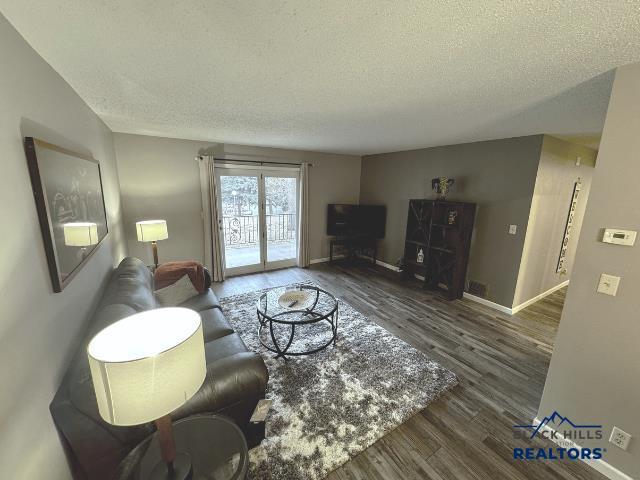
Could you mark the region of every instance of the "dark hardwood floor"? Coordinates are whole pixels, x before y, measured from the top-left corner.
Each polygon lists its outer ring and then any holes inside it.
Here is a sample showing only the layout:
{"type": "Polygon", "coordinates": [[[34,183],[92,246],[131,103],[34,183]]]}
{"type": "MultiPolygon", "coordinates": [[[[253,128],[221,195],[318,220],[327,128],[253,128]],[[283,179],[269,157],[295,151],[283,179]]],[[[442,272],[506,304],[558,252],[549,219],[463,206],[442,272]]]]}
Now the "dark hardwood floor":
{"type": "Polygon", "coordinates": [[[460,384],[327,477],[332,480],[377,479],[605,479],[602,475],[579,461],[512,461],[513,447],[540,446],[554,446],[542,439],[534,439],[530,444],[513,438],[513,424],[529,423],[536,415],[543,388],[566,289],[559,291],[513,316],[506,315],[467,299],[450,302],[424,289],[418,283],[399,281],[389,270],[363,265],[318,264],[307,270],[295,268],[232,278],[213,287],[220,297],[301,281],[314,281],[382,326],[457,374],[460,384]]]}

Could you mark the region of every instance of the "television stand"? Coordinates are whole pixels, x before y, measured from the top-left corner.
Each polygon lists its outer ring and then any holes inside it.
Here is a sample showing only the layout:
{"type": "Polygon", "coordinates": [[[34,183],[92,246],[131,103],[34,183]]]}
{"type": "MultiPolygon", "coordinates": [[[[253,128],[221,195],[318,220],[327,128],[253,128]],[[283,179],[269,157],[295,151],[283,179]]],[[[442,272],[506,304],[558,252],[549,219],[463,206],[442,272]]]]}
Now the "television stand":
{"type": "Polygon", "coordinates": [[[367,235],[350,235],[346,236],[332,237],[330,241],[330,262],[334,262],[334,246],[340,246],[345,247],[347,251],[347,259],[353,259],[358,254],[362,256],[369,256],[372,260],[373,264],[375,265],[377,261],[377,240],[375,237],[367,235]]]}

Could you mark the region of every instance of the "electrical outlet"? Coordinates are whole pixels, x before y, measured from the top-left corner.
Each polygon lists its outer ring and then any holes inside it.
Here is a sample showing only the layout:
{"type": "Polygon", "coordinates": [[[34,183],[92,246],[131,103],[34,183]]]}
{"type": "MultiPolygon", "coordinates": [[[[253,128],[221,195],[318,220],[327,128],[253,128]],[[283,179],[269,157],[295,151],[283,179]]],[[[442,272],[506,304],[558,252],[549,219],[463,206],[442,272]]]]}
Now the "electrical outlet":
{"type": "Polygon", "coordinates": [[[517,225],[515,225],[511,224],[509,227],[509,234],[514,235],[516,235],[517,231],[517,225]]]}
{"type": "Polygon", "coordinates": [[[627,433],[615,426],[614,425],[609,441],[618,447],[626,451],[629,443],[631,439],[631,435],[627,433]]]}

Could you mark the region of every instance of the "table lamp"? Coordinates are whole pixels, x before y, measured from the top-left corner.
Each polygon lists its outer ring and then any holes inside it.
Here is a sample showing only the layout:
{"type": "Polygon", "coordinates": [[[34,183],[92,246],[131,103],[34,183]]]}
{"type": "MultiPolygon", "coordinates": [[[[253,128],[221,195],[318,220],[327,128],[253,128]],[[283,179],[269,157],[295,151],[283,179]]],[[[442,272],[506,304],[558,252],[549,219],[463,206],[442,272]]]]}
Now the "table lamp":
{"type": "Polygon", "coordinates": [[[145,242],[151,242],[153,248],[154,264],[157,269],[158,265],[157,241],[167,239],[168,235],[167,225],[165,220],[147,220],[136,222],[137,237],[138,241],[145,242]]]}
{"type": "Polygon", "coordinates": [[[185,452],[176,453],[170,413],[188,401],[202,386],[206,373],[206,364],[202,326],[200,316],[197,312],[184,308],[161,308],[135,314],[118,321],[99,332],[88,345],[88,358],[100,416],[111,425],[130,426],[155,421],[163,460],[154,467],[149,478],[154,479],[188,480],[192,478],[191,457],[185,452]]]}
{"type": "Polygon", "coordinates": [[[82,259],[86,258],[87,250],[87,246],[98,244],[98,237],[97,224],[90,222],[74,222],[63,224],[64,240],[65,245],[70,246],[77,246],[81,247],[82,259]]]}

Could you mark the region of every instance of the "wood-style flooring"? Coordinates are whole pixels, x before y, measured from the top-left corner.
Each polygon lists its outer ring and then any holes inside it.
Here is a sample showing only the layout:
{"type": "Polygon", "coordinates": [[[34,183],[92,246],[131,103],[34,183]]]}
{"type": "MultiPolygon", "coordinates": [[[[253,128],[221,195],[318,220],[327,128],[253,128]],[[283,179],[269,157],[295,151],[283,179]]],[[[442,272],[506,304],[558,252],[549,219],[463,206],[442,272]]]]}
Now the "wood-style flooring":
{"type": "Polygon", "coordinates": [[[460,384],[422,411],[329,475],[329,480],[380,479],[427,479],[438,480],[461,479],[605,479],[602,475],[579,461],[517,461],[513,459],[513,447],[552,447],[551,443],[536,438],[530,444],[513,438],[513,424],[530,423],[536,415],[546,376],[566,289],[562,289],[513,316],[506,315],[467,299],[450,302],[431,292],[424,290],[418,282],[401,281],[390,271],[368,265],[320,264],[304,270],[296,268],[231,278],[213,288],[220,297],[301,281],[314,281],[382,326],[457,374],[460,384]]]}

